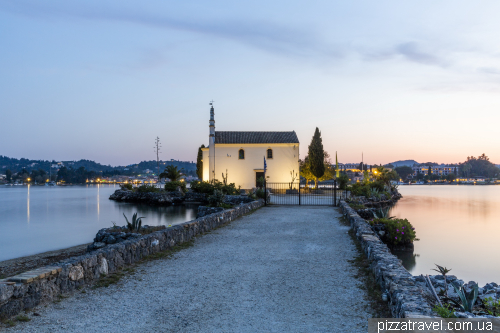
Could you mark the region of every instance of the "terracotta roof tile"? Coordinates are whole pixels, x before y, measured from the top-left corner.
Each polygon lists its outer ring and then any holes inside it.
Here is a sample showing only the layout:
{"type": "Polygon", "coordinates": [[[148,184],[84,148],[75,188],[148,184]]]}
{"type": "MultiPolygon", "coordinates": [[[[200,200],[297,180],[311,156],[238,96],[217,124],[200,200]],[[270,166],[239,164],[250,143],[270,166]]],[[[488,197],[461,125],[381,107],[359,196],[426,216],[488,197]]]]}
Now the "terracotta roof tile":
{"type": "Polygon", "coordinates": [[[240,144],[249,143],[299,143],[299,141],[295,131],[283,132],[272,132],[238,131],[215,131],[215,144],[240,144]]]}

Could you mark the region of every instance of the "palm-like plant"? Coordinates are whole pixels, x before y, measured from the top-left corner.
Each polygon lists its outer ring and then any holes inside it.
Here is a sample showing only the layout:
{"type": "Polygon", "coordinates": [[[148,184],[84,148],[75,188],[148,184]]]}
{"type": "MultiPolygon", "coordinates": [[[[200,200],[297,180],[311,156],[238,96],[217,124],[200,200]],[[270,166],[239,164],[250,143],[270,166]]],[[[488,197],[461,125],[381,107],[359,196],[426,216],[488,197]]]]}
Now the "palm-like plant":
{"type": "Polygon", "coordinates": [[[177,166],[172,165],[168,165],[163,172],[159,175],[159,179],[166,178],[170,179],[170,181],[178,181],[180,178],[182,174],[181,174],[180,170],[178,170],[177,166]]]}
{"type": "Polygon", "coordinates": [[[123,212],[123,214],[126,220],[128,229],[131,231],[138,231],[141,229],[142,223],[142,218],[145,218],[143,217],[137,217],[137,213],[138,212],[134,213],[132,218],[132,222],[131,223],[123,212]]]}
{"type": "Polygon", "coordinates": [[[442,275],[444,279],[445,289],[445,296],[448,297],[447,288],[447,283],[446,274],[450,272],[452,270],[445,267],[440,266],[436,264],[435,264],[437,267],[437,269],[432,269],[437,272],[438,272],[442,275]]]}
{"type": "Polygon", "coordinates": [[[468,312],[472,312],[473,307],[478,296],[478,286],[477,284],[473,285],[470,291],[465,290],[465,286],[461,286],[457,287],[456,285],[452,283],[453,287],[454,287],[455,291],[458,295],[461,303],[458,302],[448,298],[448,300],[454,303],[458,306],[464,311],[468,312]]]}

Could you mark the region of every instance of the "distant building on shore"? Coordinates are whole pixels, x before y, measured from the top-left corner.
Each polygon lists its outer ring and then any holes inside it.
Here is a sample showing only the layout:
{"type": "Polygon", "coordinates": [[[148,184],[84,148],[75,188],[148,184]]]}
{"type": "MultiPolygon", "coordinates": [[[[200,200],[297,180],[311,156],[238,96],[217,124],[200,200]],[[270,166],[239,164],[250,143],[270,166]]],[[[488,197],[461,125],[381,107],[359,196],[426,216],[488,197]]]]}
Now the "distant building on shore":
{"type": "MultiPolygon", "coordinates": [[[[451,173],[458,175],[458,166],[453,166],[445,164],[435,166],[431,166],[431,174],[442,176],[445,176],[451,173]]],[[[426,175],[428,174],[429,166],[415,166],[412,168],[414,172],[414,176],[415,176],[419,173],[426,175]]]]}
{"type": "Polygon", "coordinates": [[[235,183],[236,187],[241,186],[242,189],[251,189],[256,187],[258,178],[264,177],[264,158],[267,164],[266,177],[268,182],[284,182],[299,181],[299,141],[295,131],[283,132],[227,131],[215,131],[214,108],[211,103],[209,129],[209,146],[202,149],[203,155],[203,181],[210,181],[214,180],[223,181],[223,177],[227,177],[227,183],[235,183]]]}

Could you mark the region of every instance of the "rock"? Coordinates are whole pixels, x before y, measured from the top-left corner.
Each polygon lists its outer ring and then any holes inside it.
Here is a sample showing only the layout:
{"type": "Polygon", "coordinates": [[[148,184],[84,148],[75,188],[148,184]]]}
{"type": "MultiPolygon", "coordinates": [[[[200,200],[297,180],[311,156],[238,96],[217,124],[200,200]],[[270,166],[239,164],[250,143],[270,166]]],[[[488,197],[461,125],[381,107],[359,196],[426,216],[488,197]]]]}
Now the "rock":
{"type": "Polygon", "coordinates": [[[70,280],[75,281],[82,279],[84,276],[84,271],[82,267],[83,266],[78,265],[76,266],[74,266],[69,269],[69,273],[68,275],[70,280]]]}
{"type": "Polygon", "coordinates": [[[151,246],[152,247],[158,246],[159,244],[159,240],[156,239],[152,241],[151,246]]]}
{"type": "Polygon", "coordinates": [[[224,208],[220,207],[215,207],[199,206],[198,209],[197,218],[203,217],[207,215],[213,214],[224,210],[224,208]]]}
{"type": "Polygon", "coordinates": [[[457,312],[459,311],[455,312],[454,311],[454,315],[458,318],[474,318],[474,315],[468,312],[457,312]]]}
{"type": "Polygon", "coordinates": [[[452,282],[458,279],[457,278],[455,275],[447,275],[446,279],[447,279],[448,282],[452,282]]]}
{"type": "Polygon", "coordinates": [[[109,244],[114,244],[116,242],[116,238],[112,235],[108,235],[106,239],[106,243],[109,244]]]}
{"type": "Polygon", "coordinates": [[[246,195],[226,195],[224,199],[224,203],[233,205],[237,205],[254,201],[254,200],[246,195]]]}
{"type": "Polygon", "coordinates": [[[100,274],[107,275],[108,273],[108,264],[106,258],[101,258],[99,265],[98,271],[100,274]]]}
{"type": "Polygon", "coordinates": [[[487,283],[483,288],[486,290],[497,290],[495,289],[499,286],[495,283],[494,282],[490,283],[487,283]]]}
{"type": "Polygon", "coordinates": [[[385,235],[385,231],[379,231],[379,233],[378,231],[379,235],[384,236],[385,235]]]}
{"type": "Polygon", "coordinates": [[[0,284],[0,304],[4,303],[5,302],[10,299],[11,295],[12,297],[14,293],[14,286],[5,284],[1,283],[3,284],[0,284]]]}
{"type": "Polygon", "coordinates": [[[106,243],[100,242],[94,242],[93,244],[93,248],[96,249],[102,248],[102,247],[106,246],[106,243]]]}

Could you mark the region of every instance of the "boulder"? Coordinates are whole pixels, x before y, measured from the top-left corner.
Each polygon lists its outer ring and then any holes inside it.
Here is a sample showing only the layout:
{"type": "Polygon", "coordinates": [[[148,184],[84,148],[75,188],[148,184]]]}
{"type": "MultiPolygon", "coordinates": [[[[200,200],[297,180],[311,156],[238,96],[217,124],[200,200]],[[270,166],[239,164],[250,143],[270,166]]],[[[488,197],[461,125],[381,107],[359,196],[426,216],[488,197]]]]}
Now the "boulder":
{"type": "Polygon", "coordinates": [[[76,265],[78,266],[74,266],[69,269],[69,273],[68,275],[70,280],[75,281],[82,279],[84,276],[84,270],[82,266],[80,265],[76,265]]]}

